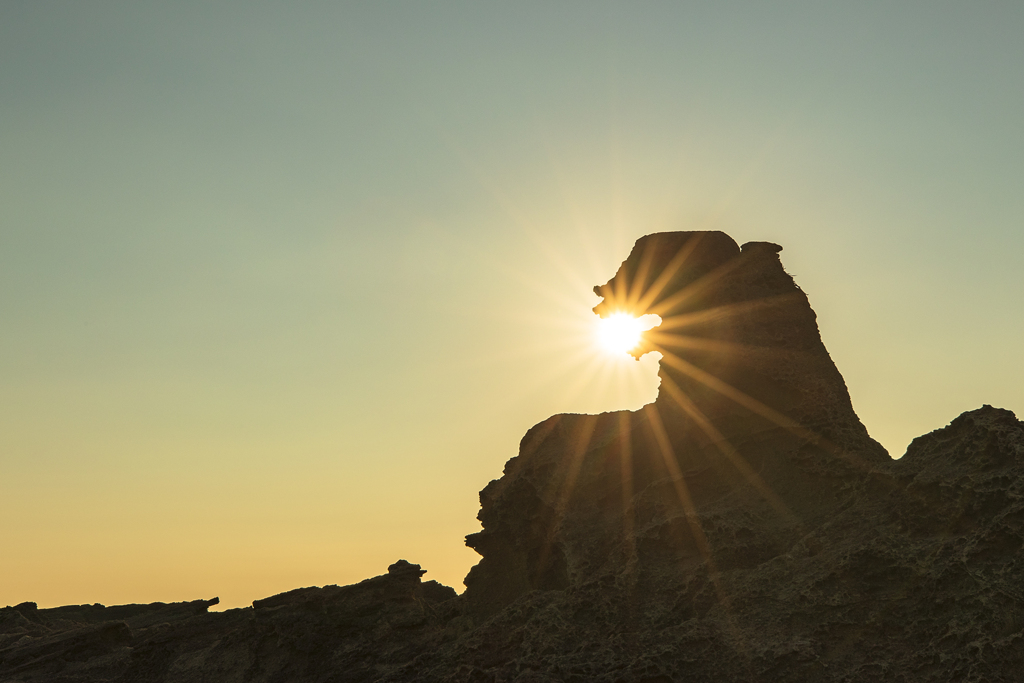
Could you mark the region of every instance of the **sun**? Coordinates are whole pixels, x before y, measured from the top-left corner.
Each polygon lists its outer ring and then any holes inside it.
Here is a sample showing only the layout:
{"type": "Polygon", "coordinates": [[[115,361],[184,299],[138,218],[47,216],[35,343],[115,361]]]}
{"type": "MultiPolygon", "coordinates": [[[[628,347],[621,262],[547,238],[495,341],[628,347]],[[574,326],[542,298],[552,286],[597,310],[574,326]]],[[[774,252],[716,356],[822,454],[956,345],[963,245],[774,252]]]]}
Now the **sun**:
{"type": "Polygon", "coordinates": [[[626,313],[616,313],[605,318],[599,319],[597,326],[597,336],[600,346],[607,352],[613,354],[624,354],[635,348],[640,343],[642,332],[646,329],[650,329],[641,320],[626,313]]]}

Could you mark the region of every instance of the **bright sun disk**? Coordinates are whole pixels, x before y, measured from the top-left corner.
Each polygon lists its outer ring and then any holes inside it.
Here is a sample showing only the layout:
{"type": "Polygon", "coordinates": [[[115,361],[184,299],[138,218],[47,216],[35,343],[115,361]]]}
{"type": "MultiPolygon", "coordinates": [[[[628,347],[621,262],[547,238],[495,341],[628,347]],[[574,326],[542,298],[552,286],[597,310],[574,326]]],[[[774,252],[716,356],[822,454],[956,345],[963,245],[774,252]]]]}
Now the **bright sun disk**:
{"type": "Polygon", "coordinates": [[[599,320],[597,330],[598,340],[601,346],[610,353],[619,354],[627,353],[638,345],[641,339],[641,334],[646,327],[641,320],[626,313],[617,313],[599,320]]]}

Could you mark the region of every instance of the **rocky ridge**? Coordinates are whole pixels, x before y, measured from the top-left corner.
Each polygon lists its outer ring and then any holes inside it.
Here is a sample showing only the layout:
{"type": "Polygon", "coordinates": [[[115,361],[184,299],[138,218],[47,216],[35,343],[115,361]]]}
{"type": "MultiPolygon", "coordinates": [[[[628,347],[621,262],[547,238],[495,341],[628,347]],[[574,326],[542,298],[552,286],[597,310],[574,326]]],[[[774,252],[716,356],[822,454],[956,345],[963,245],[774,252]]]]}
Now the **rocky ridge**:
{"type": "Polygon", "coordinates": [[[721,232],[655,234],[640,239],[613,279],[594,290],[604,298],[596,313],[657,313],[663,320],[634,353],[662,353],[660,397],[639,411],[555,416],[529,430],[501,477],[481,491],[481,531],[466,539],[483,557],[467,576],[464,594],[422,579],[420,567],[400,560],[383,575],[349,586],[299,589],[254,602],[251,608],[209,613],[213,601],[110,607],[94,605],[39,609],[31,603],[0,609],[0,681],[266,681],[427,681],[667,683],[673,681],[1017,681],[1024,664],[1024,425],[1010,412],[986,406],[957,417],[950,425],[914,440],[904,457],[895,461],[868,435],[822,342],[807,298],[781,266],[777,244],[736,242],[721,232]]]}

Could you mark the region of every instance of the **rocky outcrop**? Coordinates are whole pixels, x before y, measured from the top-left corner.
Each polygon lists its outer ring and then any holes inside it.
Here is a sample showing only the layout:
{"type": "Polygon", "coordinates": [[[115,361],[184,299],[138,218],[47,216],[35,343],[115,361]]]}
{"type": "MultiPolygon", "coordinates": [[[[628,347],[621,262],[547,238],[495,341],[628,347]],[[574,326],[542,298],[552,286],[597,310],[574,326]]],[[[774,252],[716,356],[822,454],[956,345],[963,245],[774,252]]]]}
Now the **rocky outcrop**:
{"type": "Polygon", "coordinates": [[[491,614],[531,589],[563,588],[600,577],[614,577],[639,586],[639,594],[702,574],[752,567],[781,551],[863,492],[872,469],[889,467],[890,457],[870,437],[853,410],[845,384],[822,343],[808,300],[782,268],[776,245],[753,243],[740,248],[723,232],[657,234],[640,239],[611,282],[594,289],[605,300],[594,310],[603,316],[624,310],[637,315],[656,312],[663,320],[635,353],[661,352],[661,390],[657,401],[638,412],[556,416],[530,430],[502,477],[481,492],[483,530],[467,540],[484,557],[466,578],[466,600],[479,615],[491,614]],[[681,560],[691,571],[679,572],[681,560]]]}
{"type": "Polygon", "coordinates": [[[208,614],[211,601],[114,607],[84,606],[40,610],[30,603],[0,610],[0,681],[429,681],[666,683],[672,681],[1018,681],[1024,666],[1024,426],[1011,412],[984,406],[913,442],[904,457],[894,462],[869,435],[853,410],[845,384],[822,344],[808,299],[782,268],[776,244],[736,244],[723,233],[663,233],[642,238],[611,281],[599,287],[598,313],[657,313],[663,319],[634,353],[662,353],[658,401],[635,412],[555,416],[529,430],[502,476],[481,491],[481,530],[466,541],[483,556],[467,577],[464,594],[422,579],[420,567],[400,560],[386,574],[351,586],[300,589],[255,602],[251,608],[208,614]]]}
{"type": "Polygon", "coordinates": [[[396,667],[407,665],[443,631],[439,605],[454,602],[456,591],[432,581],[423,583],[421,567],[401,560],[388,568],[388,573],[354,585],[302,588],[254,602],[252,607],[208,614],[207,608],[218,600],[183,603],[117,606],[88,605],[39,610],[31,603],[0,609],[0,680],[5,681],[289,681],[322,681],[357,682],[375,680],[396,667]]]}

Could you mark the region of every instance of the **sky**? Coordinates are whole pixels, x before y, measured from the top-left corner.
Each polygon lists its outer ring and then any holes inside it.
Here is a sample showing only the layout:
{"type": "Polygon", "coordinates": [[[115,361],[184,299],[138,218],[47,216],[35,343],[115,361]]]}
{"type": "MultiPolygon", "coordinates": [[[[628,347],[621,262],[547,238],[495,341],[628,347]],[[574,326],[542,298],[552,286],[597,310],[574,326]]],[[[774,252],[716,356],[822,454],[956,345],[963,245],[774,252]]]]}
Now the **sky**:
{"type": "Polygon", "coordinates": [[[636,409],[657,395],[657,357],[635,361],[595,351],[592,287],[609,280],[637,237],[657,231],[718,229],[737,240],[780,243],[782,262],[811,299],[823,338],[870,433],[898,458],[910,441],[985,403],[1024,413],[1024,190],[1024,4],[1012,2],[432,2],[0,2],[0,605],[160,602],[217,597],[229,608],[300,586],[351,583],[382,573],[399,557],[424,566],[430,578],[458,588],[477,556],[462,540],[477,529],[478,491],[499,475],[528,427],[555,413],[636,409]]]}

